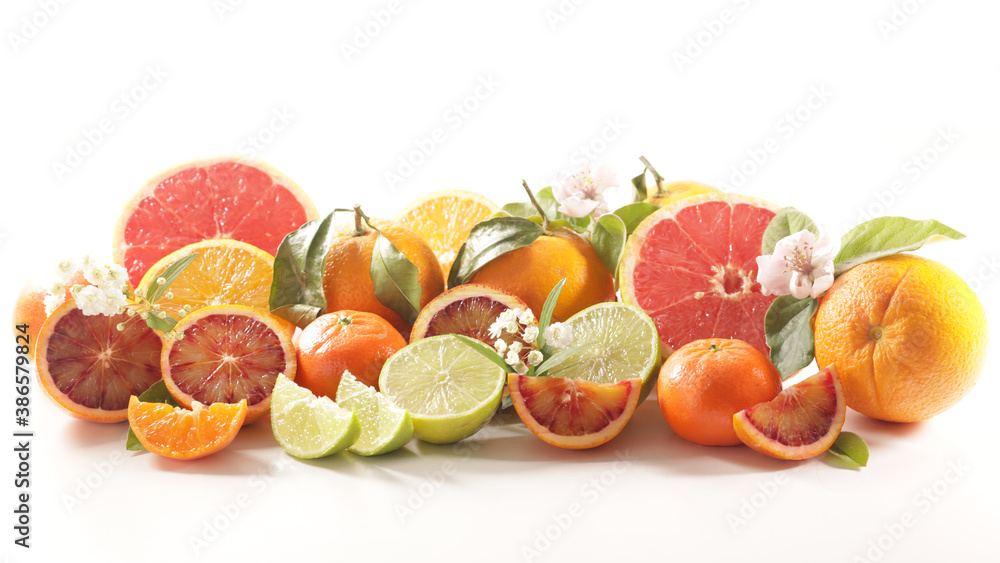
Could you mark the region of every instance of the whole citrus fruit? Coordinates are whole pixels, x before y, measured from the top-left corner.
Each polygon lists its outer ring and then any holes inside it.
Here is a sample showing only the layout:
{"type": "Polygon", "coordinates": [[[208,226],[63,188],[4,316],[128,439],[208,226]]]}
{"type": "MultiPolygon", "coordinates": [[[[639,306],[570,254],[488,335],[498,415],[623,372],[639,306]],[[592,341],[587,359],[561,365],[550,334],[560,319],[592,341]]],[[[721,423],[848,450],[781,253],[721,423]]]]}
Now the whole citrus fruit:
{"type": "Polygon", "coordinates": [[[707,193],[719,193],[719,190],[711,186],[695,181],[676,181],[672,182],[658,182],[656,188],[648,194],[644,201],[662,207],[684,198],[707,193]]]}
{"type": "Polygon", "coordinates": [[[523,300],[536,315],[540,315],[544,303],[550,291],[563,278],[567,279],[553,313],[553,321],[564,321],[574,314],[594,304],[615,300],[614,278],[604,265],[590,243],[571,229],[563,227],[551,227],[547,233],[542,235],[528,246],[517,249],[495,258],[475,273],[469,281],[492,286],[512,294],[523,300]]]}
{"type": "MultiPolygon", "coordinates": [[[[370,312],[390,322],[404,337],[408,337],[411,326],[398,314],[378,300],[370,273],[373,250],[379,233],[360,222],[339,227],[330,246],[324,269],[323,285],[328,311],[351,310],[370,312]]],[[[418,282],[421,287],[420,309],[444,290],[444,280],[439,263],[431,247],[412,230],[394,221],[372,220],[372,224],[418,269],[418,282]]]]}
{"type": "Polygon", "coordinates": [[[342,374],[346,369],[359,381],[376,389],[383,365],[389,357],[406,345],[404,338],[388,321],[372,313],[349,310],[342,310],[320,316],[303,330],[296,344],[297,356],[297,370],[295,382],[318,396],[326,396],[334,401],[342,374]]]}
{"type": "Polygon", "coordinates": [[[988,348],[988,332],[985,311],[973,291],[958,275],[940,263],[910,254],[899,254],[858,265],[840,276],[823,298],[815,319],[815,350],[817,363],[822,368],[835,363],[842,379],[847,405],[863,414],[886,421],[905,422],[924,420],[939,414],[956,403],[974,386],[984,367],[988,348]]]}
{"type": "Polygon", "coordinates": [[[767,357],[751,345],[739,340],[706,339],[691,342],[678,349],[663,363],[657,384],[657,398],[661,411],[671,428],[682,438],[701,445],[714,446],[736,445],[741,443],[733,427],[733,416],[740,411],[773,399],[782,391],[780,374],[767,357]]]}

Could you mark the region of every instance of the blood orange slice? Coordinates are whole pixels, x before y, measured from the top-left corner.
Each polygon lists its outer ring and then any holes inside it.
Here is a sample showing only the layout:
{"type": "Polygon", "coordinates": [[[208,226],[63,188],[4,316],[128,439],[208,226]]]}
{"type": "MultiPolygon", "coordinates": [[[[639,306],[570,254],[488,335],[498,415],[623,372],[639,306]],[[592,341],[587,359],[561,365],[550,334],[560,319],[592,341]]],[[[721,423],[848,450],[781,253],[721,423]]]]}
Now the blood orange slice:
{"type": "Polygon", "coordinates": [[[112,316],[99,315],[85,316],[71,299],[59,307],[47,319],[40,330],[36,351],[36,368],[40,385],[55,402],[75,417],[98,422],[119,422],[127,420],[129,397],[140,394],[161,378],[159,360],[163,344],[160,336],[137,317],[130,318],[124,313],[112,316]],[[119,323],[125,323],[124,331],[116,330],[119,323]]]}
{"type": "Polygon", "coordinates": [[[490,325],[507,309],[529,309],[525,302],[512,294],[481,284],[466,284],[447,290],[429,302],[419,313],[411,333],[411,341],[427,337],[445,334],[459,334],[474,338],[491,345],[494,340],[489,335],[490,325]]]}
{"type": "Polygon", "coordinates": [[[742,339],[767,355],[769,351],[764,336],[764,316],[775,296],[764,296],[756,280],[757,272],[756,257],[760,255],[763,234],[779,207],[761,200],[733,194],[706,194],[680,200],[653,213],[642,222],[628,240],[620,271],[622,301],[640,306],[653,319],[661,341],[664,357],[691,341],[710,338],[742,339]]]}
{"type": "Polygon", "coordinates": [[[247,401],[243,400],[236,404],[217,403],[207,407],[195,401],[192,410],[185,410],[162,403],[141,403],[136,396],[131,396],[128,406],[128,418],[130,426],[140,443],[149,451],[169,458],[187,460],[196,459],[217,452],[229,444],[236,436],[247,414],[247,401]]]}
{"type": "Polygon", "coordinates": [[[289,380],[294,379],[296,366],[295,350],[291,343],[290,333],[279,318],[246,306],[230,305],[217,305],[202,308],[183,318],[173,330],[184,334],[181,339],[168,341],[163,348],[160,360],[164,380],[170,393],[179,404],[190,410],[196,401],[208,405],[219,403],[235,403],[245,399],[248,407],[245,423],[251,423],[269,410],[271,396],[278,374],[284,374],[289,380]]]}
{"type": "Polygon", "coordinates": [[[734,429],[740,440],[755,450],[775,458],[795,460],[807,459],[825,452],[836,440],[843,426],[846,415],[846,404],[840,379],[835,367],[831,366],[822,371],[783,391],[774,399],[754,406],[735,414],[733,418],[734,429]]]}
{"type": "Polygon", "coordinates": [[[130,282],[136,287],[149,268],[166,255],[186,245],[207,239],[228,238],[250,243],[273,256],[285,235],[310,220],[318,218],[318,213],[308,196],[284,174],[262,162],[240,158],[218,158],[182,165],[165,172],[148,181],[124,208],[119,217],[113,238],[114,260],[128,269],[130,282]]]}
{"type": "Polygon", "coordinates": [[[508,374],[508,385],[511,398],[516,411],[523,422],[534,434],[547,443],[565,449],[583,449],[596,447],[609,441],[620,433],[634,412],[640,398],[642,381],[638,378],[627,379],[616,383],[602,384],[583,380],[543,376],[531,377],[515,374],[508,374]]]}

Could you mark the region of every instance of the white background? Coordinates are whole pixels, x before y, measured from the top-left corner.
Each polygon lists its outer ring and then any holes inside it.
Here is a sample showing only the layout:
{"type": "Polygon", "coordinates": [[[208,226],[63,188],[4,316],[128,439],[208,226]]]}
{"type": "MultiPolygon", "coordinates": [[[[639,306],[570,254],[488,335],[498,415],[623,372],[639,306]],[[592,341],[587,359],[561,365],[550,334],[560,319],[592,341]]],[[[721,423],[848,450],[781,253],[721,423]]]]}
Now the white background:
{"type": "MultiPolygon", "coordinates": [[[[161,3],[16,1],[2,6],[0,157],[4,163],[0,227],[3,315],[8,315],[16,292],[31,276],[41,279],[62,256],[90,252],[109,260],[113,223],[123,202],[151,175],[184,161],[217,154],[251,152],[250,137],[270,141],[253,151],[301,184],[322,213],[360,201],[371,215],[390,216],[416,196],[446,187],[476,190],[502,203],[522,200],[521,177],[538,189],[579,164],[583,146],[630,178],[641,169],[637,156],[646,154],[667,178],[699,180],[797,207],[841,234],[868,214],[936,218],[969,236],[922,250],[967,278],[995,318],[999,289],[996,245],[1000,77],[999,5],[985,1],[852,0],[834,3],[780,1],[648,2],[609,1],[401,2],[387,24],[370,23],[387,1],[320,3],[209,0],[161,3]],[[396,186],[385,178],[439,127],[445,138],[396,186]],[[104,119],[112,126],[96,143],[92,132],[104,119]],[[454,104],[475,108],[460,117],[454,104]]],[[[391,456],[365,460],[345,453],[317,463],[292,460],[275,444],[266,425],[251,426],[224,452],[191,464],[123,452],[125,426],[88,424],[68,418],[34,387],[31,551],[13,545],[13,439],[0,457],[0,557],[12,561],[208,559],[219,560],[479,560],[674,560],[895,561],[998,560],[997,403],[996,349],[981,382],[960,405],[927,423],[893,426],[850,413],[846,426],[871,444],[871,465],[859,473],[834,468],[819,460],[796,463],[774,461],[742,447],[711,449],[685,443],[671,433],[652,400],[645,402],[621,437],[596,451],[568,452],[541,443],[514,419],[453,447],[415,443],[391,456]]],[[[0,380],[0,429],[13,432],[13,380],[0,380]]],[[[4,363],[13,364],[13,343],[3,352],[4,363]]]]}

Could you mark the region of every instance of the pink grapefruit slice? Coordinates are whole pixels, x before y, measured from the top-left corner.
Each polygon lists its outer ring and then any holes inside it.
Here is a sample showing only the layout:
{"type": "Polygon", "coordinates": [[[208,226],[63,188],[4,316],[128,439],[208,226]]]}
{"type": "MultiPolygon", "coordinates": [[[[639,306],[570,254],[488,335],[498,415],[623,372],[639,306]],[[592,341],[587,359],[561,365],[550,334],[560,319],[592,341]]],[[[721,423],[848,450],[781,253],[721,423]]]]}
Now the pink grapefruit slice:
{"type": "Polygon", "coordinates": [[[156,176],[146,183],[124,207],[116,224],[113,241],[114,259],[128,270],[130,283],[136,287],[147,270],[163,257],[187,245],[209,239],[233,239],[248,243],[274,256],[285,235],[318,216],[315,206],[306,194],[284,174],[262,162],[250,159],[225,157],[181,165],[156,176]]]}
{"type": "Polygon", "coordinates": [[[756,257],[760,255],[763,233],[780,207],[762,200],[735,194],[705,194],[680,200],[653,213],[640,224],[629,238],[620,268],[621,293],[623,302],[637,305],[654,320],[661,342],[661,349],[665,357],[685,344],[699,339],[718,338],[743,340],[765,354],[770,354],[764,336],[764,316],[775,296],[764,296],[758,283],[756,257]]]}

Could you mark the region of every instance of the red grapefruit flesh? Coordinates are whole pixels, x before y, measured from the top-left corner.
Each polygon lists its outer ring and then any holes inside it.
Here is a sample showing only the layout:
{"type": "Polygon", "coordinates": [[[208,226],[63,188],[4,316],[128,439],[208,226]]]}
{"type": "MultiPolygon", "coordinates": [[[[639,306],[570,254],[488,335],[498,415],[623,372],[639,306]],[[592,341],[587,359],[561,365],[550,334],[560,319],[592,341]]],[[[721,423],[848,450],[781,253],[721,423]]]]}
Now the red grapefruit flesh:
{"type": "Polygon", "coordinates": [[[637,305],[651,316],[657,328],[664,356],[694,340],[716,338],[743,340],[765,354],[769,354],[764,332],[764,316],[775,296],[764,296],[756,280],[757,272],[756,258],[760,255],[763,234],[779,207],[764,201],[734,194],[707,194],[683,199],[653,213],[642,222],[629,239],[621,266],[621,293],[623,302],[637,305]]]}
{"type": "Polygon", "coordinates": [[[279,171],[259,161],[237,158],[222,158],[183,165],[156,176],[144,185],[122,211],[114,232],[114,260],[128,269],[130,282],[136,287],[149,268],[166,255],[187,245],[207,239],[228,238],[248,243],[274,255],[284,236],[319,215],[309,197],[293,182],[279,171]]]}
{"type": "Polygon", "coordinates": [[[582,449],[591,448],[604,444],[619,434],[633,414],[638,403],[641,392],[641,379],[633,378],[610,384],[601,384],[578,379],[557,378],[545,376],[531,377],[515,374],[508,374],[508,385],[511,398],[516,411],[523,422],[534,434],[547,443],[565,449],[582,449]]]}
{"type": "Polygon", "coordinates": [[[733,418],[734,429],[741,441],[757,451],[776,458],[790,460],[800,460],[814,457],[826,451],[836,440],[843,426],[846,415],[846,404],[840,380],[835,367],[831,366],[822,371],[783,391],[772,401],[761,403],[735,414],[733,418]]]}

